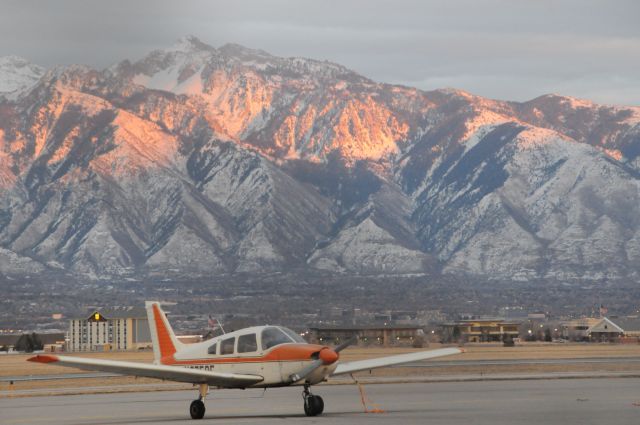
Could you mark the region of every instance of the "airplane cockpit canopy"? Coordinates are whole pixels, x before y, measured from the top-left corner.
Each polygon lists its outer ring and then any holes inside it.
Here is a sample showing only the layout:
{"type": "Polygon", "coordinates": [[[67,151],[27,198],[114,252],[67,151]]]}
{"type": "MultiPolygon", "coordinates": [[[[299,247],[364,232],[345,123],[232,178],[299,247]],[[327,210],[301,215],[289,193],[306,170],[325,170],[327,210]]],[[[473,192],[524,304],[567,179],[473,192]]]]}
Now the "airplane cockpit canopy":
{"type": "Polygon", "coordinates": [[[288,343],[305,343],[304,339],[299,335],[290,329],[282,327],[269,326],[262,329],[261,337],[262,349],[266,350],[277,345],[288,343]]]}

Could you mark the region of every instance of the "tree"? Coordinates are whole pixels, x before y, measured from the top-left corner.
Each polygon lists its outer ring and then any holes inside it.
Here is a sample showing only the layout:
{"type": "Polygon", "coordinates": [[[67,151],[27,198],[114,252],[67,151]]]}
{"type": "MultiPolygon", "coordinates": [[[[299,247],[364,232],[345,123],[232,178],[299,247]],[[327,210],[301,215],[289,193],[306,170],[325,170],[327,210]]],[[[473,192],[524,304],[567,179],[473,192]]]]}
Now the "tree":
{"type": "Polygon", "coordinates": [[[34,351],[43,349],[43,344],[38,336],[35,332],[30,335],[26,334],[21,335],[15,345],[15,350],[29,353],[34,351]]]}
{"type": "Polygon", "coordinates": [[[35,332],[31,334],[32,342],[33,346],[33,350],[35,351],[39,350],[43,350],[44,346],[44,345],[38,335],[35,332]]]}
{"type": "Polygon", "coordinates": [[[14,347],[16,351],[27,352],[31,352],[33,351],[32,342],[29,334],[22,334],[16,342],[14,347]]]}
{"type": "Polygon", "coordinates": [[[452,334],[452,340],[455,342],[459,340],[460,338],[461,332],[459,326],[454,326],[452,334]]]}
{"type": "Polygon", "coordinates": [[[515,343],[511,335],[509,334],[503,334],[503,346],[506,347],[514,347],[515,345],[515,343]]]}

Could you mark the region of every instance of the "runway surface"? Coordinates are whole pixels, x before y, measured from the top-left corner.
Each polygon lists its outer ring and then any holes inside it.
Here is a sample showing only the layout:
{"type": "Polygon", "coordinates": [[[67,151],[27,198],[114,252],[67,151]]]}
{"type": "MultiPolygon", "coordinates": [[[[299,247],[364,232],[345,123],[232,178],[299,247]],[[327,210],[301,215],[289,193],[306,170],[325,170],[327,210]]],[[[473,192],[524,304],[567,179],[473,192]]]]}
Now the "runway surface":
{"type": "MultiPolygon", "coordinates": [[[[325,412],[321,417],[309,418],[303,415],[300,388],[270,389],[263,395],[261,390],[213,390],[207,399],[207,412],[204,420],[195,423],[253,424],[311,423],[324,424],[472,424],[476,425],[519,424],[557,424],[566,425],[605,424],[640,424],[640,378],[620,379],[589,379],[486,382],[466,382],[368,385],[364,388],[369,399],[386,413],[363,413],[358,387],[351,385],[327,386],[314,387],[316,393],[325,399],[325,412]]],[[[46,425],[101,424],[105,425],[194,423],[188,416],[188,406],[196,394],[196,390],[164,392],[42,397],[0,399],[0,424],[5,425],[46,425]]]]}

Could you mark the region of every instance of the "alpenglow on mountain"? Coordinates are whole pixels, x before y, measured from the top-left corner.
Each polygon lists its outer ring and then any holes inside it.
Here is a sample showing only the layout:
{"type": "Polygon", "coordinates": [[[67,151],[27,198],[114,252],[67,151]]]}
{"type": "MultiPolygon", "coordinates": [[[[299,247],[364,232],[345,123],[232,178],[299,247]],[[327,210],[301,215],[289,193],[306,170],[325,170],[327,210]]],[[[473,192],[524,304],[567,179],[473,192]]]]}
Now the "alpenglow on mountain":
{"type": "Polygon", "coordinates": [[[323,270],[348,274],[381,274],[449,273],[518,280],[547,279],[554,281],[640,279],[640,108],[599,105],[559,95],[547,95],[522,103],[492,100],[451,89],[426,92],[407,87],[376,83],[338,64],[299,58],[281,58],[232,44],[214,48],[190,36],[169,49],[154,51],[138,62],[124,61],[101,71],[79,65],[46,70],[15,57],[0,59],[0,274],[45,273],[53,268],[95,278],[158,275],[210,276],[216,273],[323,270]]]}

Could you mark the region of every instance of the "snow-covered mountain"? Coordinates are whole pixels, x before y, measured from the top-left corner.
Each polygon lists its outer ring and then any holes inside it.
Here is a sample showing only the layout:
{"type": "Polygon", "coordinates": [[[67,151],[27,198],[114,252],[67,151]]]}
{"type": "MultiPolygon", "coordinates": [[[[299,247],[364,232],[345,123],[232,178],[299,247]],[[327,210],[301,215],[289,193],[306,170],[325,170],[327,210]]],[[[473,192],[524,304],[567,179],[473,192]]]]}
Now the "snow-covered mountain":
{"type": "Polygon", "coordinates": [[[22,58],[15,56],[7,56],[5,57],[0,57],[0,97],[13,99],[29,89],[37,83],[39,79],[43,76],[45,69],[39,66],[33,64],[22,58]]]}
{"type": "MultiPolygon", "coordinates": [[[[495,101],[452,89],[425,92],[412,88],[376,83],[334,63],[298,58],[281,58],[233,44],[214,48],[190,36],[167,49],[153,52],[137,62],[124,61],[102,71],[79,66],[60,67],[44,72],[28,64],[0,67],[0,85],[12,75],[29,75],[0,101],[0,272],[13,273],[30,267],[35,273],[55,267],[94,277],[158,274],[206,276],[215,273],[314,270],[367,274],[460,273],[504,279],[605,280],[640,279],[640,108],[608,106],[551,94],[523,103],[495,101]]],[[[14,58],[0,63],[19,63],[14,58]]]]}

